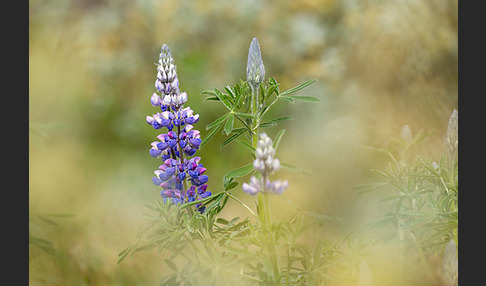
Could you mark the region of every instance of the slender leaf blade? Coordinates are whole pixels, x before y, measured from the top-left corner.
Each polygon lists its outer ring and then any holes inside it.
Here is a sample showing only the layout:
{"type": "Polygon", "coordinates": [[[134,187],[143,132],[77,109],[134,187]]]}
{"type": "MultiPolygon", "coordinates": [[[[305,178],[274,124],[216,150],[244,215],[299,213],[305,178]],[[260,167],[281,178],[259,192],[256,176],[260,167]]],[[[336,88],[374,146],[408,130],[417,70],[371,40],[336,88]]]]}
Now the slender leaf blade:
{"type": "Polygon", "coordinates": [[[298,96],[294,95],[292,96],[281,96],[278,98],[285,100],[285,99],[292,100],[292,102],[296,100],[299,101],[310,102],[314,102],[316,103],[321,101],[318,98],[310,96],[298,96]]]}
{"type": "Polygon", "coordinates": [[[227,134],[225,135],[229,135],[233,129],[234,119],[234,113],[230,113],[230,115],[227,120],[224,126],[224,132],[227,134]]]}
{"type": "Polygon", "coordinates": [[[273,142],[273,147],[276,151],[277,149],[277,148],[282,137],[285,132],[285,129],[283,129],[279,131],[275,137],[274,141],[273,142]]]}
{"type": "Polygon", "coordinates": [[[246,175],[250,173],[253,169],[253,163],[250,163],[228,172],[224,177],[225,182],[227,179],[241,177],[246,175]]]}
{"type": "Polygon", "coordinates": [[[200,149],[201,148],[205,145],[214,137],[221,127],[222,124],[221,123],[218,127],[214,128],[210,131],[206,135],[202,140],[200,145],[200,149]]]}
{"type": "Polygon", "coordinates": [[[234,92],[231,88],[230,86],[226,86],[225,89],[228,93],[233,99],[237,97],[236,96],[234,92]]]}
{"type": "Polygon", "coordinates": [[[293,120],[293,117],[288,116],[284,116],[286,117],[283,117],[272,119],[268,121],[263,122],[260,126],[265,125],[273,125],[277,123],[289,120],[293,120]]]}
{"type": "Polygon", "coordinates": [[[199,94],[204,95],[216,95],[214,90],[204,90],[199,94]]]}
{"type": "Polygon", "coordinates": [[[236,139],[236,143],[237,142],[239,143],[253,152],[255,152],[255,148],[253,146],[246,142],[236,139]]]}
{"type": "MultiPolygon", "coordinates": [[[[236,139],[241,135],[245,133],[247,129],[246,128],[242,128],[244,129],[241,129],[232,135],[221,144],[220,149],[224,148],[227,145],[236,139]]],[[[234,129],[233,130],[234,132],[234,129]]]]}
{"type": "Polygon", "coordinates": [[[296,172],[301,173],[308,175],[313,176],[314,174],[299,167],[288,163],[282,162],[280,162],[280,166],[285,169],[296,172]]]}
{"type": "Polygon", "coordinates": [[[227,113],[225,114],[214,121],[206,125],[206,130],[208,130],[212,128],[223,124],[223,123],[230,114],[231,113],[227,113]]]}
{"type": "Polygon", "coordinates": [[[317,81],[317,79],[310,79],[312,80],[307,80],[307,81],[297,86],[287,90],[281,93],[280,92],[280,96],[282,96],[294,93],[305,88],[306,87],[317,81]]]}
{"type": "Polygon", "coordinates": [[[215,94],[219,99],[225,106],[227,108],[230,110],[232,110],[232,104],[228,97],[222,93],[222,92],[217,89],[215,89],[215,94]]]}

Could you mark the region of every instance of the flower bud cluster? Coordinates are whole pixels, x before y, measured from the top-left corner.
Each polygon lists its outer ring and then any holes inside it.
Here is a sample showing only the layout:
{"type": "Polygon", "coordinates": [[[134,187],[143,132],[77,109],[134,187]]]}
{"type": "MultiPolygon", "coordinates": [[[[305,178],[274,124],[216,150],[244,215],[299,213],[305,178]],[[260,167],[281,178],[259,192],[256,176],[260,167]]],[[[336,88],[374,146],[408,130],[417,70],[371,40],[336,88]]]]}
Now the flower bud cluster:
{"type": "Polygon", "coordinates": [[[260,136],[257,147],[255,151],[256,158],[253,163],[253,168],[261,172],[264,177],[268,176],[271,172],[279,170],[280,164],[278,159],[274,158],[275,154],[275,150],[274,150],[272,141],[265,133],[261,133],[260,136]]]}
{"type": "MultiPolygon", "coordinates": [[[[179,83],[174,62],[169,47],[164,44],[160,52],[157,70],[157,78],[155,84],[157,91],[153,93],[150,99],[151,103],[154,107],[160,107],[161,111],[151,116],[146,116],[146,122],[155,129],[167,128],[167,133],[160,134],[155,138],[159,140],[151,143],[150,155],[155,158],[161,158],[163,162],[155,172],[151,182],[162,188],[161,195],[164,199],[176,204],[190,202],[202,199],[211,195],[207,188],[208,176],[204,174],[206,170],[200,162],[201,157],[192,157],[199,148],[201,143],[200,131],[193,129],[193,125],[199,121],[199,115],[194,113],[191,108],[182,106],[187,102],[187,94],[179,92],[179,83]]],[[[206,207],[196,204],[196,209],[202,213],[206,207]]]]}
{"type": "Polygon", "coordinates": [[[155,86],[157,90],[161,95],[160,96],[156,93],[152,94],[151,101],[152,105],[156,107],[161,107],[163,111],[169,106],[173,106],[177,109],[185,103],[187,102],[187,92],[180,92],[179,87],[179,81],[177,76],[176,67],[169,48],[168,46],[164,44],[161,49],[161,53],[159,55],[159,59],[157,69],[157,78],[155,82],[155,86]]]}
{"type": "Polygon", "coordinates": [[[288,181],[269,181],[268,176],[280,168],[280,163],[278,159],[274,158],[275,154],[275,150],[273,147],[273,142],[265,133],[261,133],[255,153],[256,157],[253,163],[254,169],[259,171],[261,175],[260,179],[254,176],[251,177],[249,184],[243,182],[242,190],[251,195],[255,195],[261,192],[267,192],[271,191],[276,194],[281,194],[288,186],[288,181]]]}

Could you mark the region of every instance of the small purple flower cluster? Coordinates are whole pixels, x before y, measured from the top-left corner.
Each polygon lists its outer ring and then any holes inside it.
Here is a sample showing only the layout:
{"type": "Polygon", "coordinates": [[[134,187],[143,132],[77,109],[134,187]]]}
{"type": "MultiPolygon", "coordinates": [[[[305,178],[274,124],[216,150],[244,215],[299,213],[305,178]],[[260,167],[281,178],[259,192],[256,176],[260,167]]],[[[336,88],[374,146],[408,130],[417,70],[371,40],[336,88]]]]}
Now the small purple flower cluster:
{"type": "Polygon", "coordinates": [[[261,180],[254,176],[250,177],[250,184],[243,183],[242,187],[243,191],[251,195],[256,195],[260,192],[267,192],[271,191],[276,194],[282,194],[284,190],[288,188],[288,181],[269,181],[268,176],[280,168],[280,163],[278,159],[274,158],[275,154],[275,150],[273,147],[273,142],[265,133],[261,133],[255,153],[256,157],[253,163],[253,168],[261,173],[261,180]]]}
{"type": "MultiPolygon", "coordinates": [[[[169,200],[176,204],[196,201],[210,196],[211,192],[207,190],[208,175],[204,175],[206,170],[200,162],[200,157],[188,158],[195,154],[201,144],[200,131],[193,129],[193,124],[198,121],[199,115],[194,113],[191,108],[182,106],[187,102],[187,93],[179,91],[179,83],[173,59],[169,47],[164,44],[161,49],[157,69],[157,78],[155,84],[157,91],[153,93],[150,100],[152,105],[160,108],[161,112],[146,117],[146,121],[155,129],[167,128],[167,132],[157,136],[158,141],[151,142],[150,156],[157,158],[161,158],[163,162],[155,172],[151,182],[162,188],[161,195],[165,201],[169,200]]],[[[196,204],[197,210],[202,213],[206,208],[200,204],[196,204]]]]}

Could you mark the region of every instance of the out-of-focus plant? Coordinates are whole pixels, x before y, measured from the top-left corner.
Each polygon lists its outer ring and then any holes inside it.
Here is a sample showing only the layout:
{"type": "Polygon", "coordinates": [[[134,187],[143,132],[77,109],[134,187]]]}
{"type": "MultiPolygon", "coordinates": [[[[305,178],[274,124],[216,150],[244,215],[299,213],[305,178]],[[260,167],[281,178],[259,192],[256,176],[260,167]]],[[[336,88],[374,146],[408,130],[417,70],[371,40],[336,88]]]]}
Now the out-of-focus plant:
{"type": "MultiPolygon", "coordinates": [[[[153,181],[164,188],[162,192],[163,201],[157,200],[155,206],[148,206],[155,215],[149,215],[147,225],[142,227],[134,242],[119,254],[119,263],[128,255],[132,256],[138,251],[156,248],[160,251],[168,252],[167,265],[173,273],[162,277],[161,285],[264,285],[317,285],[344,277],[357,279],[360,266],[360,254],[364,249],[366,243],[352,233],[334,242],[319,237],[314,239],[311,245],[304,243],[303,236],[309,233],[315,226],[322,226],[325,221],[340,219],[300,209],[292,202],[280,195],[290,186],[287,180],[269,180],[282,166],[291,170],[301,170],[291,164],[281,163],[276,157],[276,150],[285,130],[280,130],[273,140],[259,129],[275,126],[280,122],[291,119],[287,116],[268,119],[264,116],[277,101],[293,102],[298,101],[319,102],[318,97],[291,95],[316,81],[310,80],[281,93],[277,81],[271,77],[264,85],[265,72],[258,42],[254,37],[249,48],[246,81],[241,81],[233,87],[225,86],[225,93],[217,89],[203,91],[208,100],[219,101],[228,109],[227,113],[207,125],[208,134],[199,142],[198,147],[206,145],[221,128],[228,137],[220,146],[221,148],[233,142],[237,142],[250,151],[254,161],[225,174],[223,181],[222,191],[190,200],[189,189],[184,187],[178,166],[168,172],[172,166],[164,166],[153,181]],[[295,213],[287,220],[271,220],[269,205],[270,196],[277,197],[294,209],[295,213]],[[229,219],[221,217],[220,213],[230,198],[244,207],[248,212],[245,218],[236,217],[229,219]],[[238,190],[257,197],[254,210],[232,194],[232,190],[238,190]],[[177,191],[171,191],[169,196],[163,182],[172,178],[177,191]],[[239,183],[234,179],[251,175],[248,183],[243,183],[241,189],[234,189],[239,183]],[[191,211],[194,204],[199,212],[191,211]]],[[[179,153],[181,149],[178,133],[173,139],[166,136],[161,141],[152,143],[151,154],[155,157],[165,156],[165,160],[180,160],[179,153]],[[171,150],[171,144],[177,146],[171,150]]],[[[179,115],[171,116],[164,110],[161,114],[146,118],[154,127],[167,126],[179,115]]],[[[153,95],[152,104],[164,108],[161,104],[177,96],[172,97],[153,95]]]]}
{"type": "Polygon", "coordinates": [[[449,285],[457,285],[457,267],[451,266],[452,250],[443,250],[447,248],[453,248],[456,253],[456,243],[458,239],[458,164],[456,160],[458,141],[458,113],[455,109],[449,118],[449,123],[444,142],[447,150],[447,155],[442,155],[437,163],[432,160],[419,155],[412,159],[408,158],[410,148],[418,143],[428,135],[424,132],[418,132],[417,136],[412,136],[412,131],[408,125],[403,125],[400,136],[391,140],[388,148],[370,148],[387,155],[391,161],[385,170],[372,170],[383,179],[381,182],[363,186],[361,192],[384,190],[388,193],[379,200],[379,204],[385,204],[386,208],[380,219],[368,225],[376,231],[376,242],[388,242],[393,241],[398,243],[403,260],[418,257],[422,266],[429,267],[431,257],[440,256],[445,252],[443,262],[447,270],[449,285]]]}

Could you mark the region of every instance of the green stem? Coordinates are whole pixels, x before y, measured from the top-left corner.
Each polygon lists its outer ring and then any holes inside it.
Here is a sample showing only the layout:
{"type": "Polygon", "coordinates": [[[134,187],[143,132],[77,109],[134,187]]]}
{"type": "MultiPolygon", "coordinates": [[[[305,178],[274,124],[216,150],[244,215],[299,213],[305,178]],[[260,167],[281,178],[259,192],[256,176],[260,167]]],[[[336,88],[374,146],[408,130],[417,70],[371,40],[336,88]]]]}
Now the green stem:
{"type": "MultiPolygon", "coordinates": [[[[272,237],[270,228],[271,228],[270,214],[268,204],[268,194],[265,189],[266,181],[266,176],[263,176],[262,181],[262,185],[263,191],[258,194],[258,215],[263,232],[264,244],[270,253],[273,271],[273,275],[276,283],[280,278],[278,263],[276,255],[277,255],[272,237]]],[[[251,109],[252,115],[256,118],[252,123],[252,146],[256,149],[258,145],[259,124],[260,120],[262,114],[259,114],[260,111],[258,107],[258,93],[259,89],[252,87],[251,100],[251,109]]]]}

